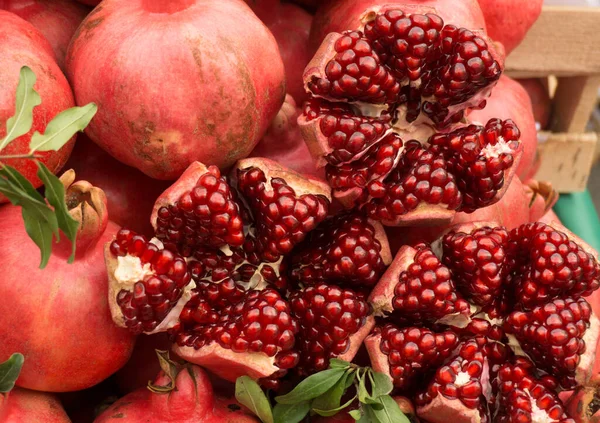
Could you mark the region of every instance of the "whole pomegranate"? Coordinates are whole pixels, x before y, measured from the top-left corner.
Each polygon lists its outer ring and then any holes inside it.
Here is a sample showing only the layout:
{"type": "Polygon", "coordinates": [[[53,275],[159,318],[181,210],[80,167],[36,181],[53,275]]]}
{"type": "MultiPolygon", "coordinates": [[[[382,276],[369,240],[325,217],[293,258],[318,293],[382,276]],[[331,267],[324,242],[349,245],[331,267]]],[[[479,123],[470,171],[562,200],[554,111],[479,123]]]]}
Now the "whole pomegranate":
{"type": "Polygon", "coordinates": [[[282,104],[285,96],[284,69],[274,37],[242,0],[172,0],[167,2],[160,0],[104,0],[83,22],[72,42],[67,57],[67,70],[79,105],[94,101],[99,105],[99,113],[86,131],[89,137],[116,158],[156,179],[177,179],[194,159],[226,167],[249,154],[263,135],[282,104]]]}
{"type": "Polygon", "coordinates": [[[5,423],[70,423],[71,421],[64,410],[60,402],[55,396],[51,394],[33,391],[26,389],[16,387],[7,394],[0,394],[0,422],[5,423]]]}
{"type": "Polygon", "coordinates": [[[408,11],[414,7],[418,9],[435,8],[440,17],[447,23],[475,30],[485,30],[486,24],[480,7],[476,0],[417,0],[394,2],[387,0],[331,0],[322,2],[316,13],[311,29],[310,38],[311,47],[315,52],[328,33],[359,29],[366,15],[367,10],[376,10],[383,6],[392,4],[400,9],[404,8],[408,11]]]}
{"type": "Polygon", "coordinates": [[[285,102],[262,139],[252,152],[250,157],[266,157],[290,168],[302,174],[315,176],[320,178],[324,178],[324,173],[322,169],[317,169],[311,155],[298,127],[297,119],[301,111],[296,105],[297,103],[291,95],[287,93],[285,102]]]}
{"type": "Polygon", "coordinates": [[[108,377],[124,365],[132,351],[134,339],[130,333],[114,325],[111,320],[107,300],[106,270],[103,261],[103,246],[119,230],[108,218],[104,192],[84,181],[74,182],[74,172],[70,171],[61,176],[67,190],[66,199],[71,214],[81,225],[77,235],[77,256],[72,264],[66,263],[72,247],[64,235],[60,243],[53,245],[52,255],[46,269],[38,269],[39,257],[36,246],[26,234],[19,207],[9,205],[0,208],[0,247],[5,251],[0,257],[0,265],[3,269],[3,282],[0,286],[0,296],[4,299],[0,305],[0,326],[2,330],[0,349],[0,361],[16,351],[25,355],[25,362],[16,385],[26,388],[54,392],[81,390],[96,384],[108,377]]]}
{"type": "Polygon", "coordinates": [[[301,8],[291,3],[284,3],[279,0],[245,0],[272,33],[277,41],[285,69],[286,83],[286,91],[301,103],[307,98],[302,79],[303,70],[309,62],[311,57],[309,49],[308,40],[313,16],[301,8]]]}
{"type": "Polygon", "coordinates": [[[539,16],[542,10],[543,0],[533,0],[524,2],[520,0],[478,0],[484,16],[489,36],[493,39],[500,42],[504,45],[507,55],[520,44],[525,37],[527,32],[535,22],[539,16]]]}
{"type": "Polygon", "coordinates": [[[154,180],[136,169],[119,162],[94,143],[85,135],[80,135],[77,143],[65,167],[74,170],[80,179],[85,180],[100,188],[106,193],[108,209],[110,212],[110,220],[122,227],[127,227],[143,234],[152,234],[152,227],[148,217],[158,196],[169,186],[168,182],[154,180]]]}
{"type": "Polygon", "coordinates": [[[64,71],[64,64],[67,48],[73,35],[81,22],[89,11],[89,9],[70,0],[0,0],[0,9],[4,9],[17,15],[29,22],[41,32],[50,43],[54,52],[58,64],[64,71]]]}
{"type": "Polygon", "coordinates": [[[526,91],[521,84],[505,75],[502,75],[491,95],[487,100],[485,109],[471,111],[468,116],[469,121],[474,123],[483,124],[492,118],[510,119],[513,120],[519,129],[521,134],[520,140],[523,145],[523,154],[517,168],[516,173],[522,180],[526,180],[534,176],[534,163],[536,158],[537,148],[537,132],[531,99],[526,91]]]}
{"type": "Polygon", "coordinates": [[[540,78],[526,78],[517,80],[527,92],[530,98],[536,123],[539,124],[539,129],[547,129],[549,125],[550,121],[552,105],[548,90],[540,78]]]}
{"type": "Polygon", "coordinates": [[[90,6],[95,6],[99,4],[102,0],[76,0],[80,3],[90,6]]]}
{"type": "MultiPolygon", "coordinates": [[[[21,67],[25,65],[31,68],[37,77],[34,87],[41,97],[42,103],[33,109],[33,125],[28,133],[14,140],[0,152],[0,155],[17,155],[28,154],[31,137],[35,131],[44,132],[47,124],[60,112],[74,106],[73,95],[67,81],[56,62],[52,48],[41,32],[32,25],[16,15],[0,9],[0,59],[2,63],[0,67],[0,139],[6,135],[6,121],[15,114],[16,91],[21,67]]],[[[58,172],[66,162],[72,150],[76,137],[74,137],[58,151],[39,152],[40,159],[52,173],[58,172]]],[[[3,163],[14,167],[36,187],[40,186],[41,182],[37,176],[38,167],[33,160],[21,159],[4,159],[3,163]]],[[[8,200],[0,193],[0,204],[8,200]]]]}
{"type": "Polygon", "coordinates": [[[215,396],[208,376],[200,367],[189,365],[180,369],[176,375],[169,375],[161,371],[149,388],[144,387],[127,395],[115,403],[106,410],[96,419],[94,423],[123,422],[121,421],[156,423],[203,423],[258,423],[257,419],[243,409],[234,399],[222,398],[215,396]]]}
{"type": "Polygon", "coordinates": [[[511,119],[490,118],[481,125],[463,125],[463,118],[470,109],[483,107],[502,72],[502,59],[485,34],[445,23],[434,8],[394,5],[374,7],[365,11],[359,28],[339,33],[329,33],[305,71],[305,87],[312,94],[299,119],[301,131],[319,168],[324,167],[335,198],[348,208],[359,208],[370,218],[389,226],[427,225],[449,223],[457,212],[471,212],[496,203],[505,192],[515,171],[522,152],[521,132],[511,119]]]}

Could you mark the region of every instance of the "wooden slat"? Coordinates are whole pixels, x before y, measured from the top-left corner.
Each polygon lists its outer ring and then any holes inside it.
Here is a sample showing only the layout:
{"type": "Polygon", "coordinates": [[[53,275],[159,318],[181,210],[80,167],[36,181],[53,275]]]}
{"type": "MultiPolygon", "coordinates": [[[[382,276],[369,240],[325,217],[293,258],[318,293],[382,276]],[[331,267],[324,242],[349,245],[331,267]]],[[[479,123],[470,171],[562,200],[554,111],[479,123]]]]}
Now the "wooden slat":
{"type": "Polygon", "coordinates": [[[566,132],[577,133],[584,132],[591,115],[597,103],[598,91],[600,84],[600,75],[592,75],[588,76],[566,77],[559,77],[558,82],[553,101],[553,116],[552,131],[557,132],[566,132]]]}
{"type": "Polygon", "coordinates": [[[541,157],[541,166],[534,179],[551,182],[556,190],[561,193],[583,191],[586,187],[594,157],[595,150],[598,139],[598,135],[592,132],[579,134],[567,133],[554,133],[542,132],[539,137],[546,140],[538,144],[538,153],[541,157]]]}
{"type": "Polygon", "coordinates": [[[524,41],[511,53],[506,62],[506,72],[512,76],[546,76],[550,74],[561,76],[600,74],[600,8],[544,6],[542,13],[527,35],[524,41]]]}

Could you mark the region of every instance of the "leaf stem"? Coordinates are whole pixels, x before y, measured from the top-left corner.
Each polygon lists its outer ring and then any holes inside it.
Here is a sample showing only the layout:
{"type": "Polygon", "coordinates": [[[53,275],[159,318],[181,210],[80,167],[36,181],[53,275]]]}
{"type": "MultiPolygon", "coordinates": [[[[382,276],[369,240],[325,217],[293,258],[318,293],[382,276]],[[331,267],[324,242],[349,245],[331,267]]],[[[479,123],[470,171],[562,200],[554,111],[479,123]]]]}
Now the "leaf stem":
{"type": "Polygon", "coordinates": [[[34,153],[30,153],[28,154],[5,155],[0,155],[0,160],[17,159],[36,159],[41,157],[41,156],[34,153]]]}

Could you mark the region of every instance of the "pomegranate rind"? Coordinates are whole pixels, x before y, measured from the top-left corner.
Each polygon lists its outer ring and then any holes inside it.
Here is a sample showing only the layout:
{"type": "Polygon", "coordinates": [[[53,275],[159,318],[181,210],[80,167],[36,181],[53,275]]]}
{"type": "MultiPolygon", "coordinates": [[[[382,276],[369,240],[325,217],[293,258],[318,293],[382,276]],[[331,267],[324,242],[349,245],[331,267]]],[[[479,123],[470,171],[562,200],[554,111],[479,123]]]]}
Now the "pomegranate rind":
{"type": "Polygon", "coordinates": [[[387,266],[393,261],[393,256],[385,229],[381,223],[368,218],[368,223],[373,227],[375,232],[374,236],[376,240],[378,240],[381,245],[380,257],[385,265],[387,266]]]}
{"type": "Polygon", "coordinates": [[[575,373],[575,380],[580,385],[585,385],[589,382],[593,375],[593,371],[596,358],[596,354],[600,333],[600,321],[593,312],[590,318],[590,324],[583,337],[586,346],[584,354],[580,355],[580,360],[575,373]]]}
{"type": "Polygon", "coordinates": [[[431,402],[426,405],[417,407],[417,416],[422,419],[430,423],[482,423],[480,412],[476,409],[471,409],[467,407],[458,399],[450,399],[439,393],[431,402]]]}
{"type": "Polygon", "coordinates": [[[337,356],[338,359],[350,362],[353,360],[364,341],[372,331],[375,325],[375,317],[371,315],[367,317],[365,322],[360,329],[349,337],[349,346],[348,350],[344,354],[337,356]]]}
{"type": "Polygon", "coordinates": [[[380,347],[382,341],[382,337],[381,333],[375,333],[370,335],[365,339],[364,344],[366,348],[370,358],[371,367],[372,367],[374,371],[385,374],[393,381],[392,377],[391,377],[389,361],[388,357],[383,354],[380,347]]]}
{"type": "Polygon", "coordinates": [[[235,382],[238,377],[246,375],[256,380],[261,378],[265,378],[280,370],[275,364],[275,357],[270,357],[263,353],[257,353],[249,352],[242,354],[234,352],[230,349],[226,349],[215,343],[204,346],[197,350],[192,347],[183,347],[175,344],[172,351],[184,359],[190,362],[201,366],[209,370],[216,375],[228,381],[235,382]]]}
{"type": "Polygon", "coordinates": [[[200,177],[209,170],[202,162],[194,161],[196,162],[191,163],[175,183],[168,188],[159,196],[154,205],[151,216],[151,224],[156,231],[157,226],[158,212],[162,207],[166,207],[177,202],[183,194],[187,193],[195,187],[200,177]]]}

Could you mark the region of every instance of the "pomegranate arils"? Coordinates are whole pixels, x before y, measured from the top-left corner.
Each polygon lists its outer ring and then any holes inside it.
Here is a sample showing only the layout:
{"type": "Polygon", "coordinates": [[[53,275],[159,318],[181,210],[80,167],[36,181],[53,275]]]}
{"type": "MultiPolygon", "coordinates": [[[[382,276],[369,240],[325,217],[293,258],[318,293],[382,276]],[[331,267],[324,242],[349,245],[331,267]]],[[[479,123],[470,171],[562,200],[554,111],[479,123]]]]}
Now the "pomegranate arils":
{"type": "Polygon", "coordinates": [[[420,383],[448,358],[458,344],[458,337],[454,332],[448,331],[437,333],[425,328],[416,327],[398,328],[392,324],[388,324],[381,329],[381,341],[379,347],[381,352],[388,357],[389,371],[395,386],[405,392],[413,388],[420,383]]]}
{"type": "Polygon", "coordinates": [[[508,232],[503,228],[492,228],[486,227],[474,231],[470,234],[451,232],[443,238],[443,262],[453,273],[455,282],[463,295],[478,305],[484,306],[491,305],[501,293],[504,287],[509,267],[504,263],[507,259],[504,247],[508,239],[508,232]]]}
{"type": "Polygon", "coordinates": [[[224,245],[239,246],[244,242],[243,222],[239,207],[227,182],[216,166],[210,166],[207,170],[199,179],[195,187],[190,191],[183,194],[176,203],[159,208],[155,230],[156,237],[172,249],[176,248],[188,257],[194,249],[201,246],[220,247],[224,245]]]}
{"type": "Polygon", "coordinates": [[[336,55],[327,65],[325,69],[325,78],[319,78],[315,77],[308,83],[308,87],[316,96],[348,99],[352,101],[363,101],[374,103],[394,102],[400,89],[398,82],[389,72],[387,68],[381,65],[379,57],[372,49],[370,44],[360,31],[351,31],[343,34],[336,41],[334,47],[336,55]]]}
{"type": "Polygon", "coordinates": [[[268,261],[277,261],[281,256],[290,252],[294,246],[302,241],[308,232],[312,231],[327,216],[329,204],[328,199],[321,195],[310,194],[296,195],[295,190],[282,179],[277,177],[268,180],[262,169],[254,167],[238,170],[238,188],[245,198],[254,217],[258,247],[262,258],[268,261]]]}
{"type": "Polygon", "coordinates": [[[289,305],[278,292],[272,289],[245,291],[243,287],[228,279],[219,283],[202,283],[193,290],[191,298],[185,306],[180,317],[180,326],[171,331],[177,335],[177,343],[181,346],[186,346],[199,349],[212,343],[218,343],[221,347],[238,353],[249,352],[261,352],[271,357],[276,357],[276,364],[285,369],[296,366],[298,358],[293,349],[299,324],[291,314],[289,305]]]}
{"type": "MultiPolygon", "coordinates": [[[[365,216],[342,214],[324,222],[315,230],[292,252],[290,260],[291,264],[290,275],[295,282],[307,285],[312,285],[322,282],[330,282],[364,288],[372,286],[377,282],[384,271],[389,257],[382,257],[382,245],[377,235],[373,225],[365,216]]],[[[387,239],[383,239],[383,243],[387,243],[387,239]]]]}
{"type": "Polygon", "coordinates": [[[370,307],[362,295],[348,289],[342,289],[334,285],[321,284],[291,293],[290,300],[292,313],[299,323],[300,330],[296,347],[300,353],[300,362],[297,368],[298,372],[305,375],[326,369],[329,365],[329,360],[347,353],[351,346],[351,336],[358,332],[366,323],[366,319],[370,312],[370,307]]]}
{"type": "Polygon", "coordinates": [[[184,287],[190,283],[191,276],[184,258],[173,252],[162,249],[150,242],[144,237],[126,229],[122,229],[117,234],[115,239],[110,245],[109,250],[118,262],[127,256],[133,259],[134,265],[141,267],[140,280],[128,282],[131,289],[120,289],[117,293],[116,302],[121,311],[124,325],[133,333],[152,332],[162,322],[181,297],[184,287]]]}
{"type": "Polygon", "coordinates": [[[460,407],[460,405],[434,405],[433,402],[439,395],[447,404],[459,400],[463,407],[478,415],[478,419],[471,420],[485,423],[490,422],[487,406],[487,396],[485,381],[488,377],[489,370],[486,349],[487,341],[482,337],[475,337],[462,342],[446,363],[437,369],[435,375],[425,391],[416,396],[417,412],[419,416],[433,423],[445,421],[444,407],[460,407]]]}
{"type": "Polygon", "coordinates": [[[517,311],[510,314],[505,323],[505,328],[508,333],[514,334],[523,349],[540,368],[561,379],[561,385],[567,388],[572,388],[577,385],[576,378],[576,373],[580,360],[580,356],[589,348],[595,348],[595,344],[588,347],[583,339],[590,325],[590,319],[592,315],[591,306],[582,298],[576,299],[568,298],[566,299],[557,299],[544,305],[538,306],[527,312],[517,311]]]}
{"type": "Polygon", "coordinates": [[[510,247],[516,263],[516,270],[515,283],[517,287],[517,300],[526,308],[545,303],[558,296],[566,296],[573,297],[588,296],[600,286],[600,265],[593,256],[572,240],[565,234],[543,223],[539,222],[524,225],[510,232],[510,247]]]}
{"type": "Polygon", "coordinates": [[[460,313],[469,313],[470,305],[457,291],[448,268],[444,266],[430,248],[423,244],[418,247],[412,263],[408,265],[407,269],[400,274],[398,283],[395,287],[392,305],[395,312],[403,322],[407,319],[413,321],[435,321],[449,315],[460,313]]]}
{"type": "Polygon", "coordinates": [[[565,412],[563,405],[557,394],[542,381],[536,378],[532,371],[533,366],[524,359],[520,359],[515,363],[505,363],[498,369],[496,378],[493,382],[494,392],[498,411],[494,421],[500,423],[511,423],[541,421],[565,423],[576,423],[565,412]],[[536,416],[537,420],[532,420],[532,415],[536,416]]]}

